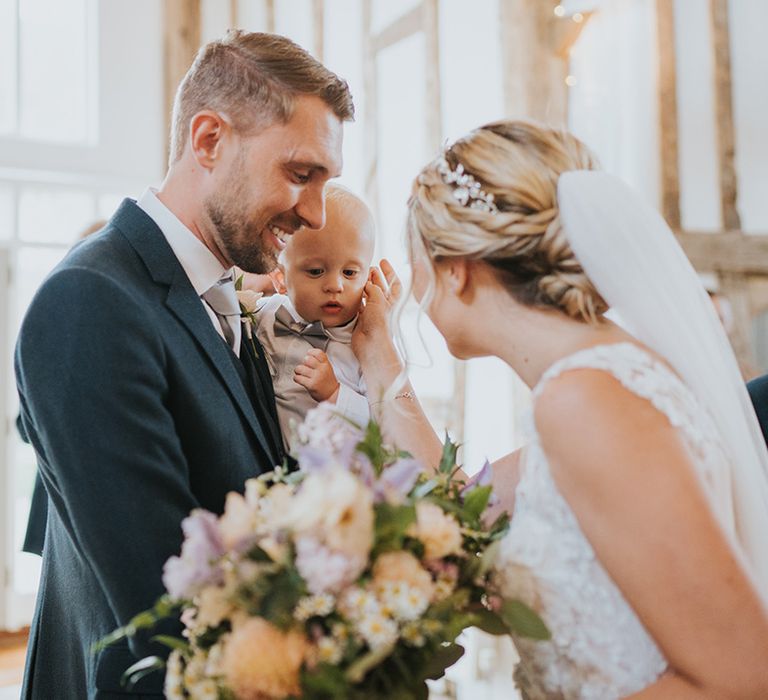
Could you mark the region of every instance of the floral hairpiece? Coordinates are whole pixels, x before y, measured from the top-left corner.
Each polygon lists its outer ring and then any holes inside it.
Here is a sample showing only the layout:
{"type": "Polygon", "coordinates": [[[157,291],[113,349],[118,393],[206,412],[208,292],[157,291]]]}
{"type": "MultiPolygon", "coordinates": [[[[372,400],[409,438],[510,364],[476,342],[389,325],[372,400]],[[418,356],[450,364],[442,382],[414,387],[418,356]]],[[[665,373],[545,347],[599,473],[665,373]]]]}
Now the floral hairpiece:
{"type": "Polygon", "coordinates": [[[464,206],[474,209],[494,214],[499,211],[494,201],[494,195],[483,190],[480,184],[472,175],[465,172],[463,165],[459,162],[453,170],[444,156],[438,160],[437,169],[444,183],[453,186],[453,196],[464,206]]]}

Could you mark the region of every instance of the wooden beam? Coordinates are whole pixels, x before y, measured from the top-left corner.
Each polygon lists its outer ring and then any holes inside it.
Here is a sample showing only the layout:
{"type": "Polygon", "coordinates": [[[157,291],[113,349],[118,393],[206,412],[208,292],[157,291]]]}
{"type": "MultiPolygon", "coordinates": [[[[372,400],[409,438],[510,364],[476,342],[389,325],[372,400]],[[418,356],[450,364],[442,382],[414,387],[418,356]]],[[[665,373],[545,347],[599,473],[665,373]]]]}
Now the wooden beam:
{"type": "Polygon", "coordinates": [[[364,107],[364,188],[366,199],[378,223],[381,223],[378,202],[378,86],[376,62],[376,52],[371,30],[372,18],[372,0],[363,0],[362,17],[363,31],[363,75],[364,107]]]}
{"type": "Polygon", "coordinates": [[[324,59],[324,30],[325,26],[324,17],[324,0],[313,0],[312,6],[313,20],[313,51],[315,58],[322,63],[324,59]]]}
{"type": "Polygon", "coordinates": [[[700,271],[726,274],[768,275],[768,235],[750,235],[737,231],[715,234],[691,232],[677,232],[677,238],[693,266],[700,271]]]}
{"type": "Polygon", "coordinates": [[[593,11],[575,13],[570,16],[556,17],[552,22],[550,26],[550,48],[554,54],[564,61],[567,67],[570,60],[570,51],[578,39],[590,18],[594,15],[593,11]]]}
{"type": "MultiPolygon", "coordinates": [[[[189,68],[200,46],[201,36],[201,15],[200,0],[165,0],[164,13],[165,30],[164,35],[164,87],[166,111],[166,134],[170,134],[172,109],[177,87],[189,68]]],[[[169,149],[169,142],[166,140],[166,154],[169,149]]]]}
{"type": "Polygon", "coordinates": [[[276,19],[275,0],[265,0],[266,25],[266,29],[267,33],[275,33],[276,29],[276,19]]]}
{"type": "Polygon", "coordinates": [[[422,4],[423,17],[422,24],[425,33],[426,47],[426,102],[425,107],[427,122],[425,126],[429,153],[436,155],[442,147],[443,138],[442,119],[440,63],[439,38],[439,0],[424,0],[422,4]]]}
{"type": "Polygon", "coordinates": [[[657,27],[658,73],[658,92],[659,126],[661,211],[668,224],[675,230],[681,228],[678,126],[675,42],[673,0],[656,0],[657,27]]]}
{"type": "Polygon", "coordinates": [[[726,298],[730,303],[733,315],[733,326],[730,331],[729,336],[732,347],[743,373],[746,369],[755,367],[751,338],[753,314],[750,298],[749,281],[747,277],[740,274],[723,273],[719,275],[720,283],[719,294],[726,298]]]}
{"type": "Polygon", "coordinates": [[[423,22],[425,14],[421,4],[419,4],[375,35],[372,39],[374,53],[382,50],[420,31],[424,28],[423,22]]]}
{"type": "Polygon", "coordinates": [[[239,28],[239,0],[230,0],[230,28],[235,29],[239,28]]]}
{"type": "Polygon", "coordinates": [[[554,13],[557,2],[553,0],[499,0],[499,23],[501,34],[502,60],[505,113],[506,117],[535,119],[551,125],[565,127],[567,123],[568,90],[565,81],[569,62],[556,53],[553,26],[561,21],[554,13]]]}
{"type": "Polygon", "coordinates": [[[737,204],[737,177],[734,160],[735,142],[733,115],[730,43],[728,12],[728,0],[710,0],[710,12],[712,28],[714,63],[714,90],[720,181],[720,196],[723,226],[727,230],[736,230],[741,227],[737,204]]]}

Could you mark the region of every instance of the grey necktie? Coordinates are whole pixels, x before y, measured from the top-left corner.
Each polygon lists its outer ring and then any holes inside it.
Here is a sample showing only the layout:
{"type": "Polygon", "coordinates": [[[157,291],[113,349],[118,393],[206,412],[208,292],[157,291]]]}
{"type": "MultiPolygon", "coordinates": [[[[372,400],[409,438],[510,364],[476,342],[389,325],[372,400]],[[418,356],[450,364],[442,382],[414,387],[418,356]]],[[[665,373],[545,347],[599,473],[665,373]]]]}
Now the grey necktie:
{"type": "Polygon", "coordinates": [[[228,275],[222,278],[201,296],[215,313],[221,327],[224,337],[232,349],[235,350],[235,335],[232,324],[239,323],[240,309],[232,276],[228,275]]]}

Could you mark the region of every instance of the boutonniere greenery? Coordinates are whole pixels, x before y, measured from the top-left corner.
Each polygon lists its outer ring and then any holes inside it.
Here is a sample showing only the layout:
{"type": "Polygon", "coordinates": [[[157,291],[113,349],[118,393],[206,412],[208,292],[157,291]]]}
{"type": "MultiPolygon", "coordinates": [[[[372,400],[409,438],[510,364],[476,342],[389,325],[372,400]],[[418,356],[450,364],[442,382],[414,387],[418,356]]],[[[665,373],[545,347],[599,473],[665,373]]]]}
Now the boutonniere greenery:
{"type": "Polygon", "coordinates": [[[263,295],[263,293],[247,289],[243,289],[243,275],[240,275],[235,282],[235,288],[240,309],[240,318],[243,325],[243,330],[251,345],[255,356],[259,356],[254,335],[254,329],[256,321],[257,303],[263,295]]]}

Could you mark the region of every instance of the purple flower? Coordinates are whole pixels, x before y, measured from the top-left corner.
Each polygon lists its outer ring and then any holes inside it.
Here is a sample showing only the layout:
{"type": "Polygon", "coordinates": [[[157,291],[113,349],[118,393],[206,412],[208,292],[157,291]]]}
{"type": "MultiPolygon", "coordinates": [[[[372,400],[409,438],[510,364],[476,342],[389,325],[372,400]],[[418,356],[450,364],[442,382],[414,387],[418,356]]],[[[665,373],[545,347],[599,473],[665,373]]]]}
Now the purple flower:
{"type": "Polygon", "coordinates": [[[375,499],[377,503],[384,500],[395,503],[402,502],[412,489],[420,475],[424,470],[422,465],[416,460],[409,458],[401,458],[390,466],[385,468],[375,487],[375,499]]]}
{"type": "MultiPolygon", "coordinates": [[[[493,473],[491,465],[486,458],[483,466],[480,471],[470,478],[466,485],[462,489],[460,493],[462,499],[475,489],[479,487],[488,486],[492,484],[492,477],[493,473]]],[[[489,507],[498,503],[498,497],[492,492],[488,503],[489,507]]]]}
{"type": "Polygon", "coordinates": [[[202,509],[196,509],[181,524],[185,536],[180,556],[173,556],[168,559],[163,568],[163,583],[173,599],[187,599],[192,597],[205,585],[219,583],[222,579],[222,572],[218,565],[218,560],[224,553],[224,546],[218,528],[218,521],[215,515],[202,509]]]}
{"type": "Polygon", "coordinates": [[[323,593],[330,592],[337,593],[358,578],[367,564],[367,560],[363,558],[349,557],[326,547],[312,537],[299,537],[296,542],[296,566],[300,574],[306,582],[310,593],[317,595],[323,593]]]}

